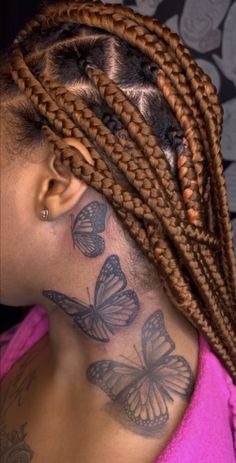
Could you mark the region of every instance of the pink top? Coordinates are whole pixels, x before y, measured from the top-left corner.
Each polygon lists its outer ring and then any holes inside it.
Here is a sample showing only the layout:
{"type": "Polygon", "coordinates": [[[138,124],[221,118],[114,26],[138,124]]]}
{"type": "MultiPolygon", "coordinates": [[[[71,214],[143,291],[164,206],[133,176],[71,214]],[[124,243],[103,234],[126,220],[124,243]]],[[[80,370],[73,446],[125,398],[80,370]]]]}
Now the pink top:
{"type": "MultiPolygon", "coordinates": [[[[211,350],[205,339],[200,334],[199,339],[199,357],[198,368],[195,386],[189,405],[180,424],[167,445],[155,463],[236,463],[236,388],[233,384],[231,379],[219,360],[211,350]]],[[[13,365],[37,342],[48,332],[48,320],[46,312],[41,306],[34,306],[22,322],[17,325],[17,330],[12,333],[12,329],[0,335],[0,380],[4,377],[13,365]]]]}

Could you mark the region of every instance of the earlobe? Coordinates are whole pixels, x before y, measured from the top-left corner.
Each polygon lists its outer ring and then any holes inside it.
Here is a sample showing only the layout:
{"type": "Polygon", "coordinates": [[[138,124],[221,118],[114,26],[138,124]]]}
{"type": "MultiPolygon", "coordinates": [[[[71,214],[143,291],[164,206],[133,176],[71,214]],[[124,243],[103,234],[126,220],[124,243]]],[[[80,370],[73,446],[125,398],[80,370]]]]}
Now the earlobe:
{"type": "Polygon", "coordinates": [[[66,184],[58,179],[54,181],[54,186],[49,188],[45,196],[45,205],[48,210],[48,220],[54,220],[65,214],[71,210],[79,201],[87,188],[86,184],[77,178],[71,173],[69,180],[68,178],[66,184]]]}
{"type": "MultiPolygon", "coordinates": [[[[41,191],[39,197],[41,210],[44,208],[48,209],[48,220],[54,220],[67,213],[77,204],[88,187],[83,181],[74,176],[70,169],[62,166],[60,174],[54,165],[55,161],[55,157],[50,159],[48,166],[49,168],[49,175],[44,179],[43,186],[41,183],[41,191]]],[[[90,155],[85,147],[77,140],[73,138],[65,138],[64,141],[78,149],[84,157],[86,161],[92,164],[93,162],[90,155]]]]}

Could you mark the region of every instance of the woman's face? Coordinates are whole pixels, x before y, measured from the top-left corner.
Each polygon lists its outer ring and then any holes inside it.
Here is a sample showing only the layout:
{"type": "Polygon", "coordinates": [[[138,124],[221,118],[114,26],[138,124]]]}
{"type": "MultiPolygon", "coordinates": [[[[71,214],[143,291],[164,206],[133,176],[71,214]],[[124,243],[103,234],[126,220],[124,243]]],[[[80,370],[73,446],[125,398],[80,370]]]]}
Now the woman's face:
{"type": "MultiPolygon", "coordinates": [[[[30,161],[20,162],[16,160],[10,161],[7,156],[7,140],[5,132],[1,130],[1,217],[0,264],[1,275],[0,300],[2,304],[15,306],[35,304],[39,297],[38,288],[44,284],[47,276],[52,270],[51,266],[58,261],[63,267],[63,259],[70,252],[71,243],[68,239],[68,249],[66,239],[70,229],[71,221],[70,213],[77,204],[86,188],[85,184],[72,175],[66,178],[57,175],[47,148],[37,145],[33,150],[30,161]],[[49,222],[41,221],[40,212],[48,202],[51,218],[49,222]],[[64,257],[63,252],[58,256],[58,249],[63,244],[64,257]],[[53,191],[50,190],[50,183],[52,179],[54,183],[53,191]]],[[[81,145],[78,141],[71,138],[64,138],[68,144],[81,149],[81,145]]]]}
{"type": "MultiPolygon", "coordinates": [[[[42,296],[42,288],[55,287],[59,288],[65,286],[65,275],[75,275],[75,282],[78,278],[78,268],[85,269],[88,264],[88,259],[79,253],[75,253],[71,233],[72,218],[77,216],[84,205],[93,200],[105,201],[104,197],[75,177],[68,168],[66,172],[62,171],[58,173],[54,165],[55,158],[49,150],[46,144],[37,145],[28,153],[28,157],[21,157],[20,146],[18,158],[18,145],[14,149],[16,156],[13,160],[9,159],[9,138],[6,130],[2,130],[1,124],[1,219],[0,230],[1,234],[0,247],[1,282],[0,287],[0,303],[11,306],[32,305],[45,302],[42,296]],[[46,206],[49,211],[49,221],[41,221],[40,213],[46,206]]],[[[110,207],[107,216],[106,239],[107,246],[113,254],[115,248],[121,252],[127,262],[127,268],[133,268],[134,256],[142,267],[142,280],[148,281],[149,287],[153,282],[149,275],[153,273],[147,265],[147,260],[136,247],[117,219],[110,207]]],[[[63,138],[66,143],[78,149],[80,153],[89,164],[93,162],[87,150],[79,141],[72,138],[63,138]]],[[[82,278],[80,273],[80,285],[86,287],[86,283],[82,278]]],[[[82,273],[87,280],[88,276],[87,270],[82,273]]],[[[157,279],[154,272],[155,284],[157,279]]]]}
{"type": "Polygon", "coordinates": [[[11,305],[31,304],[33,293],[32,276],[36,278],[32,256],[32,250],[34,250],[34,260],[40,259],[40,253],[43,249],[40,245],[44,239],[35,208],[35,196],[37,192],[36,178],[40,179],[40,172],[42,167],[40,164],[28,162],[21,167],[19,163],[6,161],[6,152],[4,136],[1,140],[1,238],[0,245],[1,267],[1,287],[0,300],[2,304],[11,305]]]}

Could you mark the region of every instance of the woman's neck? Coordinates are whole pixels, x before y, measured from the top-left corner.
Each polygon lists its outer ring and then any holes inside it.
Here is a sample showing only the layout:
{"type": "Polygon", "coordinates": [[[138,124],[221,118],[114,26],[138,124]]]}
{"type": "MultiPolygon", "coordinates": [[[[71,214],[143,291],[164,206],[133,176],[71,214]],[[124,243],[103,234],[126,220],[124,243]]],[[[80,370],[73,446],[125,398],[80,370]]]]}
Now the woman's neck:
{"type": "Polygon", "coordinates": [[[145,437],[159,437],[168,429],[168,424],[174,404],[181,408],[188,400],[191,395],[194,383],[194,376],[197,366],[197,334],[195,330],[172,306],[165,296],[159,291],[155,294],[151,293],[139,295],[139,313],[131,324],[111,333],[109,341],[100,341],[93,338],[81,330],[74,318],[61,311],[54,311],[49,314],[49,334],[54,376],[59,383],[61,388],[82,399],[83,405],[87,402],[88,409],[94,409],[94,413],[103,414],[118,423],[121,429],[128,429],[131,433],[145,437]]]}

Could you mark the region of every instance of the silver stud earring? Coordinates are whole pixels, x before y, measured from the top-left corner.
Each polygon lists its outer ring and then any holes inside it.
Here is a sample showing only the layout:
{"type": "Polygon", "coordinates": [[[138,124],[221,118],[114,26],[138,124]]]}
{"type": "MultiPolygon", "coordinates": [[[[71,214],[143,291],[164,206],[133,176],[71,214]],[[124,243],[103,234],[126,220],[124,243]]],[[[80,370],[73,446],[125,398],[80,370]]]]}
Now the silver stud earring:
{"type": "Polygon", "coordinates": [[[40,211],[40,216],[41,220],[45,220],[44,221],[48,220],[49,212],[48,208],[45,208],[40,211]]]}

